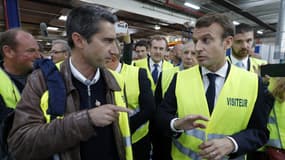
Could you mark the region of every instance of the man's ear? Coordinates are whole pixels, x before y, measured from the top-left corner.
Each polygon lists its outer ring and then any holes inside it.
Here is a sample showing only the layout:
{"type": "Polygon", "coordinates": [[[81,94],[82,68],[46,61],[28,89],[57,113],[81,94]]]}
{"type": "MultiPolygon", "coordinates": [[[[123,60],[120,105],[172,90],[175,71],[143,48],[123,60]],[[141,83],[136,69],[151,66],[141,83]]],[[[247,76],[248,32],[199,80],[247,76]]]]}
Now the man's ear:
{"type": "Polygon", "coordinates": [[[2,47],[3,55],[4,53],[3,57],[12,58],[15,54],[14,50],[9,46],[7,45],[5,45],[2,47]]]}
{"type": "Polygon", "coordinates": [[[229,48],[231,48],[233,41],[233,37],[231,36],[229,36],[225,38],[223,42],[224,49],[227,50],[229,48]]]}
{"type": "Polygon", "coordinates": [[[84,44],[85,42],[86,44],[86,41],[79,33],[75,32],[73,33],[72,34],[72,39],[75,47],[79,48],[83,48],[84,44]]]}

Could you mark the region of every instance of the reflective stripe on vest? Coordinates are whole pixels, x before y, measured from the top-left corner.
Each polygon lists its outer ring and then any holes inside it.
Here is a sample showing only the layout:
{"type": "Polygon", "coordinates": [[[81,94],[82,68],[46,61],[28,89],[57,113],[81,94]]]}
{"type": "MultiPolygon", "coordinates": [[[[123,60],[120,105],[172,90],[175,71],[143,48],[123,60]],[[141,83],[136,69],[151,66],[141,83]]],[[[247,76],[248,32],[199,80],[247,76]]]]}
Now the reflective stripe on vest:
{"type": "Polygon", "coordinates": [[[162,96],[163,98],[170,84],[175,73],[179,71],[180,67],[179,69],[179,66],[176,67],[164,70],[162,73],[161,84],[162,94],[162,96]]]}
{"type": "MultiPolygon", "coordinates": [[[[174,149],[178,149],[180,153],[180,157],[176,157],[174,158],[173,156],[173,159],[177,159],[178,160],[185,158],[184,155],[188,155],[186,156],[194,160],[202,160],[202,159],[199,155],[199,154],[190,149],[185,147],[175,139],[174,139],[172,140],[173,144],[172,144],[174,149]]],[[[245,160],[245,157],[243,156],[238,157],[230,160],[245,160]]],[[[222,160],[228,160],[228,157],[224,157],[226,158],[222,158],[222,160]]]]}
{"type": "Polygon", "coordinates": [[[271,115],[270,114],[268,121],[269,124],[274,124],[275,126],[276,121],[275,117],[274,117],[271,115]]]}
{"type": "MultiPolygon", "coordinates": [[[[149,70],[148,60],[147,58],[143,58],[145,59],[138,60],[134,62],[134,65],[138,67],[143,68],[147,70],[147,74],[149,79],[151,82],[151,88],[154,94],[156,87],[156,85],[153,80],[150,69],[149,70]]],[[[162,66],[162,71],[166,70],[167,69],[173,68],[173,65],[170,63],[166,61],[163,61],[162,66]]]]}
{"type": "Polygon", "coordinates": [[[173,143],[172,146],[172,152],[177,152],[174,150],[178,149],[177,150],[182,153],[179,157],[176,153],[176,156],[171,158],[179,160],[186,157],[183,156],[187,155],[186,156],[194,160],[199,160],[201,159],[199,155],[197,155],[199,154],[190,149],[186,147],[185,147],[175,139],[173,139],[172,142],[173,143]]]}
{"type": "Polygon", "coordinates": [[[125,146],[130,147],[131,147],[132,144],[130,136],[126,137],[124,137],[124,140],[125,146]]]}
{"type": "MultiPolygon", "coordinates": [[[[135,113],[129,116],[134,116],[134,115],[139,113],[140,112],[139,103],[140,88],[139,87],[139,68],[125,64],[124,63],[120,73],[121,77],[124,79],[125,83],[126,94],[128,102],[128,107],[134,110],[135,113]]],[[[133,144],[137,142],[148,134],[149,122],[150,121],[147,121],[138,128],[136,130],[132,135],[132,142],[133,144]]]]}
{"type": "MultiPolygon", "coordinates": [[[[281,103],[279,101],[275,101],[273,108],[270,114],[267,127],[270,132],[270,137],[268,142],[267,145],[270,146],[282,149],[285,149],[285,124],[284,126],[285,118],[285,102],[281,103]],[[274,112],[275,110],[275,114],[274,116],[274,112]]],[[[270,78],[270,82],[268,88],[271,92],[275,87],[277,78],[270,78]]]]}
{"type": "MultiPolygon", "coordinates": [[[[133,159],[132,146],[130,130],[129,125],[128,117],[128,113],[124,112],[119,112],[119,124],[120,130],[124,139],[125,143],[126,159],[127,160],[131,160],[133,159]]],[[[119,106],[125,106],[124,100],[122,98],[122,92],[115,92],[115,104],[119,106]]]]}
{"type": "MultiPolygon", "coordinates": [[[[271,111],[269,118],[267,127],[270,132],[270,137],[268,142],[267,145],[270,146],[282,149],[285,149],[285,122],[285,102],[281,103],[279,101],[275,101],[273,108],[271,111]],[[275,115],[274,113],[275,111],[275,115]]],[[[268,88],[271,92],[275,87],[277,78],[270,78],[270,82],[268,88]]]]}
{"type": "Polygon", "coordinates": [[[210,116],[208,109],[203,82],[198,66],[195,66],[189,69],[178,72],[175,92],[177,100],[177,107],[178,117],[184,117],[190,114],[198,114],[210,118],[209,122],[199,121],[207,126],[206,129],[199,129],[199,128],[182,133],[175,143],[176,143],[172,149],[172,157],[181,160],[192,158],[187,155],[189,154],[184,154],[185,149],[178,148],[175,146],[182,146],[197,154],[200,150],[198,146],[209,139],[222,138],[226,135],[231,135],[245,129],[251,116],[257,96],[258,90],[258,78],[256,74],[248,72],[231,65],[231,69],[218,98],[214,109],[212,115],[210,116]]]}
{"type": "MultiPolygon", "coordinates": [[[[270,136],[268,141],[266,145],[269,146],[275,147],[278,148],[280,148],[281,150],[282,146],[283,146],[284,149],[284,146],[282,145],[281,145],[281,140],[279,139],[278,130],[280,133],[280,128],[277,129],[276,121],[277,123],[277,121],[275,117],[274,116],[273,109],[270,114],[267,126],[269,131],[270,131],[270,136]]],[[[284,128],[283,130],[283,135],[284,133],[284,128]]],[[[284,139],[283,137],[283,141],[284,141],[284,139]]],[[[282,144],[284,144],[284,142],[283,143],[282,144]]],[[[275,108],[275,105],[274,106],[275,108]]],[[[283,121],[284,123],[284,120],[283,121]]]]}
{"type": "Polygon", "coordinates": [[[273,108],[270,114],[268,122],[267,127],[270,133],[269,140],[267,144],[268,146],[277,147],[275,148],[285,149],[285,126],[283,125],[285,121],[285,102],[281,103],[277,101],[275,101],[274,106],[273,105],[276,114],[276,118],[274,115],[274,113],[273,108]],[[276,125],[276,121],[277,123],[279,125],[276,125]],[[279,138],[280,136],[281,140],[279,138]],[[282,145],[281,143],[282,141],[282,145]]]}
{"type": "Polygon", "coordinates": [[[267,144],[268,146],[272,146],[277,148],[281,148],[281,144],[279,138],[278,139],[274,139],[270,138],[267,144]]]}
{"type": "Polygon", "coordinates": [[[203,141],[205,140],[205,132],[201,130],[197,129],[194,129],[190,130],[184,131],[186,132],[184,133],[190,136],[192,136],[203,141]]]}
{"type": "Polygon", "coordinates": [[[9,108],[15,109],[16,106],[21,97],[20,93],[18,89],[13,82],[1,67],[0,68],[0,80],[1,78],[0,87],[0,94],[2,97],[6,106],[9,108]]]}
{"type": "MultiPolygon", "coordinates": [[[[126,160],[133,160],[130,133],[128,117],[128,113],[124,112],[119,112],[119,116],[118,118],[119,122],[119,126],[125,145],[126,156],[126,160]]],[[[40,106],[45,118],[47,123],[50,123],[51,120],[50,115],[47,114],[48,104],[48,91],[45,91],[42,96],[41,99],[40,106]]],[[[122,91],[115,91],[114,94],[115,104],[118,106],[125,107],[125,103],[123,98],[123,94],[124,95],[122,91]]],[[[110,70],[109,70],[115,78],[120,86],[122,88],[123,88],[124,82],[123,82],[118,74],[110,70]]],[[[55,65],[59,68],[61,66],[59,65],[55,65]]],[[[58,118],[64,118],[63,116],[61,117],[55,117],[58,118]]]]}

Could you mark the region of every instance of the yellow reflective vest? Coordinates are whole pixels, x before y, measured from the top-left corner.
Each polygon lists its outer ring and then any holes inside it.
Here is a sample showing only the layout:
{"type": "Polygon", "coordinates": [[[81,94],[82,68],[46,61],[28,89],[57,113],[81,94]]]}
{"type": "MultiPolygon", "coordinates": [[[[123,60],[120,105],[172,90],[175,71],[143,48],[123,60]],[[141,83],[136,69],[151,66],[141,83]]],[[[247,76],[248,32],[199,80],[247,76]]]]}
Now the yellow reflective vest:
{"type": "MultiPolygon", "coordinates": [[[[145,68],[147,70],[147,74],[149,79],[151,82],[151,88],[153,92],[155,92],[156,84],[155,84],[153,79],[152,76],[150,69],[149,70],[148,58],[143,58],[145,59],[141,59],[136,61],[135,60],[133,64],[138,67],[143,68],[145,68]]],[[[162,67],[162,71],[163,71],[169,68],[173,68],[173,66],[170,62],[164,61],[163,60],[162,67]]]]}
{"type": "Polygon", "coordinates": [[[2,97],[6,106],[9,108],[15,109],[16,106],[21,97],[20,93],[18,89],[10,78],[1,67],[0,70],[0,94],[2,97]]]}
{"type": "Polygon", "coordinates": [[[176,66],[176,67],[164,70],[161,75],[161,83],[162,97],[164,98],[166,92],[173,78],[173,77],[177,71],[178,72],[180,70],[179,66],[176,66]]]}
{"type": "Polygon", "coordinates": [[[195,160],[200,158],[198,154],[200,151],[198,146],[209,139],[221,138],[239,132],[247,127],[250,118],[255,104],[258,92],[258,79],[257,75],[240,69],[232,65],[230,71],[218,98],[211,116],[209,112],[202,78],[198,66],[196,66],[186,70],[178,72],[175,92],[177,100],[177,109],[178,117],[184,117],[190,114],[198,114],[209,118],[209,122],[200,122],[206,125],[206,129],[200,129],[200,128],[184,131],[178,139],[173,140],[172,149],[172,158],[176,160],[187,160],[191,159],[195,160]]]}
{"type": "MultiPolygon", "coordinates": [[[[126,160],[133,160],[130,132],[129,128],[128,115],[126,112],[119,112],[119,124],[120,130],[124,138],[126,155],[126,160]]],[[[51,120],[51,116],[47,113],[48,107],[48,102],[49,96],[48,91],[45,91],[41,98],[40,106],[43,112],[47,122],[48,124],[51,120]]],[[[116,91],[114,92],[115,104],[118,106],[125,107],[124,95],[123,91],[116,91]]],[[[116,72],[109,70],[115,78],[119,84],[122,89],[124,85],[124,83],[116,72]]],[[[59,69],[60,67],[60,63],[57,63],[56,65],[59,69]]],[[[56,117],[59,118],[64,118],[63,116],[61,117],[56,117]]]]}
{"type": "MultiPolygon", "coordinates": [[[[285,107],[285,102],[283,102],[283,103],[276,100],[275,99],[274,105],[269,117],[268,124],[267,126],[270,132],[270,136],[267,146],[270,146],[281,149],[285,149],[285,107]]],[[[275,86],[275,82],[276,83],[274,78],[270,78],[270,83],[269,87],[268,87],[271,92],[275,86]]]]}
{"type": "Polygon", "coordinates": [[[264,60],[259,59],[251,57],[249,57],[250,61],[250,65],[251,63],[249,71],[251,72],[255,72],[256,69],[260,69],[258,68],[262,65],[264,65],[268,63],[264,60]]]}
{"type": "MultiPolygon", "coordinates": [[[[134,113],[136,113],[140,112],[139,101],[139,96],[140,92],[139,85],[139,68],[125,64],[123,64],[120,74],[123,79],[124,79],[125,85],[126,94],[128,106],[128,108],[130,108],[136,112],[134,113]]],[[[149,121],[147,121],[147,122],[141,125],[132,135],[132,142],[133,144],[137,142],[149,133],[148,132],[149,121]]]]}

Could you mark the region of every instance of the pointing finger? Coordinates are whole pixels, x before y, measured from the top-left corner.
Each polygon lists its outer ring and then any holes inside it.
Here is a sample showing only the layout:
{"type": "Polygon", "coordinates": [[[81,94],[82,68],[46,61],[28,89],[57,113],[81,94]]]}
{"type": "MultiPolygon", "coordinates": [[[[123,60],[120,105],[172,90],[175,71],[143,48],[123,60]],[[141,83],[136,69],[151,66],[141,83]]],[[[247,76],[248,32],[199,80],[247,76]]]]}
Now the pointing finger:
{"type": "Polygon", "coordinates": [[[134,111],[130,109],[123,107],[117,106],[113,106],[112,109],[117,112],[126,112],[130,114],[133,114],[134,111]]]}

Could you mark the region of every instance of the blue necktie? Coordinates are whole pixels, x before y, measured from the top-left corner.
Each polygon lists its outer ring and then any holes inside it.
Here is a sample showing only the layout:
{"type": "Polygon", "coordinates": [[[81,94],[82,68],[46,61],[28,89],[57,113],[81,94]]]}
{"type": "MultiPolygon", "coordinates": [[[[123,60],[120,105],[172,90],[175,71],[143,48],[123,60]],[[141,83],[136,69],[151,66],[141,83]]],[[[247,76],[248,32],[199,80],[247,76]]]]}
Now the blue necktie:
{"type": "Polygon", "coordinates": [[[240,68],[244,69],[244,64],[243,63],[239,61],[239,63],[238,61],[235,65],[239,67],[240,68]]]}
{"type": "Polygon", "coordinates": [[[207,76],[209,80],[209,85],[206,92],[206,96],[209,110],[210,114],[212,113],[214,107],[215,99],[215,80],[217,75],[212,73],[208,73],[207,76]]]}
{"type": "Polygon", "coordinates": [[[153,67],[154,65],[154,70],[152,71],[152,75],[155,85],[157,83],[158,75],[158,64],[154,64],[153,67]]]}

